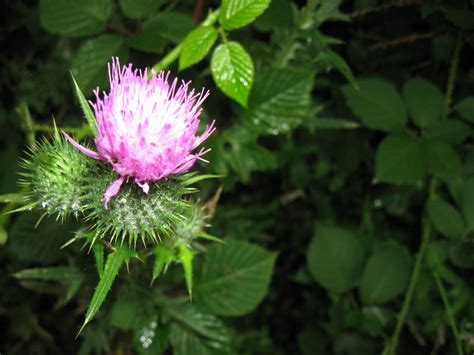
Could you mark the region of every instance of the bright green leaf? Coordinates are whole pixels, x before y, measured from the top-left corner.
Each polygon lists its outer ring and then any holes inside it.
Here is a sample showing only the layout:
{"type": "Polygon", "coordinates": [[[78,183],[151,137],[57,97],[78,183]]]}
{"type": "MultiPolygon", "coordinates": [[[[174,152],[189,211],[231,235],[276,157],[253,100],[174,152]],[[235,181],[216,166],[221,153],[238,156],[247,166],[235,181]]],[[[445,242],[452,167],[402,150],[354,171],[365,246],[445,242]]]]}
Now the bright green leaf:
{"type": "Polygon", "coordinates": [[[447,183],[454,182],[462,179],[461,161],[455,150],[448,144],[444,142],[435,140],[430,140],[422,142],[423,157],[429,172],[433,173],[434,176],[447,183]]]}
{"type": "Polygon", "coordinates": [[[219,23],[227,30],[231,30],[242,27],[252,22],[263,13],[270,3],[271,0],[223,0],[222,3],[219,16],[219,23]]]}
{"type": "Polygon", "coordinates": [[[236,42],[228,42],[220,45],[215,49],[211,59],[211,70],[213,78],[218,87],[228,96],[236,101],[246,108],[250,90],[253,84],[254,70],[252,59],[242,46],[236,42]]]}
{"type": "Polygon", "coordinates": [[[444,98],[443,94],[439,88],[425,79],[419,78],[415,78],[407,81],[403,88],[403,95],[409,113],[414,123],[418,126],[422,128],[430,126],[435,121],[440,118],[443,111],[444,98]]]}
{"type": "Polygon", "coordinates": [[[456,111],[460,114],[462,118],[470,122],[474,122],[474,96],[470,96],[465,98],[458,103],[457,103],[455,107],[456,111]]]}
{"type": "Polygon", "coordinates": [[[364,259],[364,251],[361,242],[352,232],[341,228],[316,224],[315,233],[307,252],[307,260],[309,270],[316,281],[330,292],[341,293],[353,287],[362,267],[364,259]]]}
{"type": "Polygon", "coordinates": [[[193,271],[192,262],[194,257],[194,253],[186,244],[182,243],[179,246],[179,252],[178,257],[183,267],[186,284],[190,299],[192,300],[193,292],[193,271]]]}
{"type": "Polygon", "coordinates": [[[411,260],[409,255],[404,248],[398,245],[386,245],[376,250],[369,259],[363,271],[359,287],[359,291],[362,301],[366,304],[383,304],[393,299],[402,293],[407,287],[411,272],[411,260]]]}
{"type": "Polygon", "coordinates": [[[464,232],[465,228],[464,222],[460,214],[452,205],[445,201],[440,198],[436,198],[428,201],[427,207],[428,209],[428,215],[430,219],[437,231],[444,235],[448,237],[457,239],[461,238],[464,232]]]}
{"type": "Polygon", "coordinates": [[[98,85],[102,89],[106,86],[107,66],[113,56],[126,57],[127,53],[122,38],[116,35],[103,35],[84,42],[72,60],[72,72],[77,81],[78,86],[85,92],[87,97],[98,85]]]}
{"type": "Polygon", "coordinates": [[[97,34],[101,32],[105,29],[105,24],[112,14],[113,4],[112,0],[85,0],[80,2],[72,0],[40,0],[40,18],[42,26],[50,32],[66,36],[76,37],[97,34]]]}
{"type": "Polygon", "coordinates": [[[301,124],[307,116],[311,99],[310,95],[313,84],[314,73],[310,73],[286,69],[272,69],[257,79],[249,100],[249,108],[248,112],[244,118],[244,124],[254,132],[262,134],[280,134],[288,132],[301,124]]]}
{"type": "Polygon", "coordinates": [[[160,6],[164,1],[160,0],[119,0],[120,6],[123,12],[127,17],[135,19],[145,17],[152,15],[157,12],[157,11],[160,6]]]}
{"type": "Polygon", "coordinates": [[[406,135],[399,135],[393,134],[385,138],[381,143],[377,149],[375,167],[375,180],[378,181],[399,184],[415,184],[420,183],[424,177],[426,172],[424,160],[420,146],[417,142],[406,135]]]}
{"type": "Polygon", "coordinates": [[[402,130],[404,128],[407,118],[405,107],[400,95],[392,84],[382,79],[373,78],[371,79],[364,79],[358,80],[359,90],[354,89],[353,87],[348,85],[344,86],[342,90],[346,98],[347,103],[355,114],[367,127],[389,132],[402,130]]]}
{"type": "Polygon", "coordinates": [[[271,277],[273,268],[276,258],[276,253],[269,252],[257,246],[242,242],[229,242],[228,244],[220,245],[214,244],[207,251],[198,281],[195,288],[197,303],[213,314],[231,316],[243,315],[253,310],[262,300],[266,295],[271,277]]]}
{"type": "Polygon", "coordinates": [[[183,42],[182,49],[180,54],[179,63],[179,69],[182,70],[202,60],[210,50],[212,46],[215,42],[217,38],[217,32],[215,28],[211,26],[200,26],[194,30],[189,33],[186,37],[183,42]]]}
{"type": "Polygon", "coordinates": [[[97,135],[96,120],[95,116],[89,104],[77,83],[73,75],[71,75],[72,77],[73,82],[76,95],[78,99],[82,110],[88,123],[90,128],[94,135],[95,136],[97,135]]]}
{"type": "Polygon", "coordinates": [[[99,277],[101,277],[104,269],[104,258],[105,248],[103,244],[99,242],[95,242],[92,247],[92,249],[94,256],[96,264],[96,266],[99,277]]]}
{"type": "Polygon", "coordinates": [[[176,258],[173,252],[168,247],[161,245],[157,245],[154,250],[155,258],[154,266],[153,267],[152,280],[152,284],[159,276],[168,266],[171,262],[175,260],[176,258]]]}
{"type": "Polygon", "coordinates": [[[94,317],[100,308],[112,286],[114,280],[118,273],[121,266],[126,259],[128,252],[126,247],[122,246],[121,248],[108,255],[104,269],[87,310],[84,322],[79,332],[80,333],[83,329],[94,317]]]}

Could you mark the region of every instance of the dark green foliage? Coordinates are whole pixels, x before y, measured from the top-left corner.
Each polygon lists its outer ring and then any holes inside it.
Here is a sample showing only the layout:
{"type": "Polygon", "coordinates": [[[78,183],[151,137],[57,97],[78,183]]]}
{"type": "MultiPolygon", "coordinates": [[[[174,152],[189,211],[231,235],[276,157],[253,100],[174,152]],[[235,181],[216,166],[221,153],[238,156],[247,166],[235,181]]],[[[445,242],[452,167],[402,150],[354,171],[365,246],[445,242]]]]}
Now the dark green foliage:
{"type": "Polygon", "coordinates": [[[474,144],[473,1],[281,0],[166,1],[162,0],[39,0],[5,2],[0,13],[2,20],[0,66],[1,99],[0,104],[0,349],[0,354],[161,354],[390,355],[401,354],[466,355],[474,352],[474,144]],[[217,130],[207,142],[209,163],[195,164],[192,173],[154,183],[148,196],[130,179],[104,209],[103,192],[118,177],[108,164],[89,159],[56,134],[53,122],[94,151],[93,117],[87,107],[93,89],[107,90],[107,61],[118,55],[122,63],[168,70],[196,88],[206,87],[211,93],[203,106],[202,123],[215,119],[217,130]],[[18,186],[18,169],[24,183],[18,186]],[[75,340],[82,323],[88,323],[75,340]],[[78,83],[71,82],[71,71],[78,83]]]}

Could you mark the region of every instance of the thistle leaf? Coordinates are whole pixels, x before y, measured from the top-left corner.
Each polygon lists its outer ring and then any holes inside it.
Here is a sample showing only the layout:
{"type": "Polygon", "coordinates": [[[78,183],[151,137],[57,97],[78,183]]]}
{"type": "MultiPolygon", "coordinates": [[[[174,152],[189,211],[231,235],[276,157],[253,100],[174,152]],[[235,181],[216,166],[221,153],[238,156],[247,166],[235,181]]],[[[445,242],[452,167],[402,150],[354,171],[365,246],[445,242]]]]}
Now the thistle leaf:
{"type": "Polygon", "coordinates": [[[121,246],[114,252],[108,255],[105,267],[93,295],[92,299],[89,304],[86,314],[84,322],[77,335],[79,335],[87,324],[92,320],[100,308],[110,290],[114,280],[121,266],[126,259],[128,252],[127,248],[125,246],[121,246]]]}
{"type": "Polygon", "coordinates": [[[71,74],[71,75],[73,82],[76,95],[80,104],[82,110],[89,125],[90,129],[94,136],[97,136],[96,121],[96,119],[94,115],[90,106],[76,81],[72,73],[71,74]]]}
{"type": "Polygon", "coordinates": [[[174,255],[173,251],[166,247],[162,245],[157,245],[154,250],[155,258],[155,262],[153,268],[152,278],[151,283],[153,283],[159,276],[168,266],[172,261],[176,260],[176,256],[174,255]]]}
{"type": "Polygon", "coordinates": [[[192,300],[193,273],[192,262],[194,255],[193,251],[185,244],[181,243],[179,246],[179,252],[178,256],[181,263],[183,267],[185,278],[190,300],[192,300]]]}
{"type": "Polygon", "coordinates": [[[219,243],[226,244],[226,242],[219,238],[204,232],[200,232],[197,236],[199,238],[205,239],[211,241],[217,242],[219,243]]]}

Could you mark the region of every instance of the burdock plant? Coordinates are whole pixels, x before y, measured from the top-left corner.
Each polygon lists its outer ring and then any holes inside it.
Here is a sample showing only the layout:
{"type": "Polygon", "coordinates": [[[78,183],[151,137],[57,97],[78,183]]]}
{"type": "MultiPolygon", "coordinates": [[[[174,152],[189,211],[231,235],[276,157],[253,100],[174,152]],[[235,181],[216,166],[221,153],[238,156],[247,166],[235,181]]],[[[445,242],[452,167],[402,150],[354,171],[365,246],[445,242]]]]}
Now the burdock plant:
{"type": "Polygon", "coordinates": [[[55,215],[62,220],[72,214],[84,220],[86,227],[72,241],[83,238],[89,243],[98,260],[103,259],[104,247],[96,247],[104,242],[112,246],[112,252],[108,256],[103,268],[98,265],[100,280],[89,306],[83,327],[93,318],[103,302],[121,265],[136,256],[137,241],[144,248],[152,248],[156,255],[153,280],[172,262],[179,262],[183,264],[188,291],[192,296],[192,276],[193,240],[199,238],[215,239],[202,231],[206,224],[206,216],[201,207],[187,196],[197,190],[190,186],[195,182],[212,176],[188,172],[197,160],[205,161],[203,157],[208,150],[199,147],[215,130],[213,121],[199,133],[201,106],[209,93],[203,89],[197,92],[189,88],[190,83],[170,80],[168,72],[152,72],[149,80],[147,70],[134,69],[132,64],[121,67],[118,58],[113,58],[109,66],[110,92],[95,91],[95,102],[88,103],[74,80],[74,85],[80,104],[94,137],[95,148],[85,144],[80,144],[64,132],[56,131],[51,140],[43,140],[32,147],[28,157],[23,164],[25,169],[23,182],[29,189],[29,203],[24,209],[36,208],[43,211],[44,215],[55,215]]]}

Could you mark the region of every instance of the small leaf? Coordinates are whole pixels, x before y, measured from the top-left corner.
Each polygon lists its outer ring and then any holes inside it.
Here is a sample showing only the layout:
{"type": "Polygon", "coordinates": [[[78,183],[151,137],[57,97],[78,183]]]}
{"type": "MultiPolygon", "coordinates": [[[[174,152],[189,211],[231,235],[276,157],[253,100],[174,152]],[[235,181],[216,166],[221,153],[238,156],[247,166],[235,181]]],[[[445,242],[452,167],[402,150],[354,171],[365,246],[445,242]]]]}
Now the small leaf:
{"type": "Polygon", "coordinates": [[[288,69],[270,69],[261,76],[257,78],[249,100],[249,109],[244,118],[244,124],[254,132],[261,134],[273,134],[273,135],[285,133],[299,126],[308,115],[308,111],[311,100],[310,94],[313,86],[314,73],[305,71],[299,71],[288,69]]]}
{"type": "Polygon", "coordinates": [[[197,236],[199,238],[205,239],[211,241],[220,243],[225,244],[227,243],[221,239],[217,237],[204,232],[200,232],[197,236]]]}
{"type": "Polygon", "coordinates": [[[252,59],[242,46],[239,43],[231,41],[220,45],[215,49],[211,59],[211,70],[213,78],[218,87],[228,96],[236,101],[246,108],[250,90],[253,84],[254,70],[252,59]]]}
{"type": "Polygon", "coordinates": [[[193,283],[193,271],[192,262],[194,257],[194,253],[188,246],[183,243],[179,244],[179,252],[178,257],[183,267],[185,278],[186,284],[188,291],[190,299],[192,300],[193,283]]]}
{"type": "Polygon", "coordinates": [[[168,266],[171,262],[176,260],[176,256],[174,254],[170,249],[166,247],[161,245],[157,245],[154,250],[155,260],[153,268],[152,279],[151,283],[153,283],[168,266]]]}
{"type": "Polygon", "coordinates": [[[107,34],[86,41],[82,44],[78,51],[73,58],[72,63],[72,71],[76,79],[78,84],[86,94],[90,92],[98,86],[103,90],[107,83],[106,78],[107,69],[106,64],[110,61],[112,56],[118,56],[122,59],[126,58],[128,52],[124,45],[123,39],[116,35],[107,34]]]}
{"type": "Polygon", "coordinates": [[[439,198],[429,200],[427,205],[428,211],[428,215],[430,219],[437,231],[444,235],[448,237],[457,239],[462,238],[465,228],[464,222],[460,214],[452,205],[445,201],[439,198]]]}
{"type": "Polygon", "coordinates": [[[219,22],[226,30],[230,30],[242,27],[252,22],[266,10],[271,0],[223,0],[222,3],[219,16],[219,22]]]}
{"type": "Polygon", "coordinates": [[[440,89],[427,80],[420,78],[415,78],[407,81],[404,86],[403,91],[404,99],[409,113],[413,121],[417,126],[422,128],[430,126],[432,123],[440,118],[443,111],[444,96],[440,89]]]}
{"type": "Polygon", "coordinates": [[[385,182],[399,184],[416,184],[421,182],[425,175],[425,170],[424,159],[419,144],[406,135],[402,135],[392,134],[384,139],[377,149],[375,167],[375,180],[385,182]]]}
{"type": "Polygon", "coordinates": [[[326,67],[329,68],[333,67],[337,69],[346,79],[353,87],[354,89],[359,90],[358,84],[354,77],[352,72],[349,66],[344,59],[335,52],[328,49],[321,52],[316,59],[317,62],[319,62],[326,67]]]}
{"type": "Polygon", "coordinates": [[[462,118],[470,122],[474,122],[474,96],[470,96],[465,98],[458,103],[457,103],[455,107],[456,111],[460,114],[462,118]]]}
{"type": "Polygon", "coordinates": [[[316,224],[315,233],[307,252],[307,257],[308,267],[311,274],[316,281],[330,292],[341,293],[353,287],[362,267],[364,259],[364,251],[360,240],[350,231],[340,228],[316,224]]]}
{"type": "Polygon", "coordinates": [[[90,129],[94,136],[98,135],[97,134],[96,123],[96,119],[94,114],[85,97],[77,83],[74,77],[71,72],[71,76],[73,81],[75,92],[80,104],[82,110],[89,125],[90,129]]]}
{"type": "Polygon", "coordinates": [[[194,30],[189,33],[186,37],[183,42],[182,49],[180,54],[179,63],[179,70],[182,70],[202,60],[207,54],[215,42],[217,38],[217,32],[215,28],[211,26],[200,26],[194,30]]]}
{"type": "Polygon", "coordinates": [[[353,121],[340,119],[336,118],[314,118],[310,123],[311,127],[313,127],[317,129],[334,129],[338,130],[343,129],[355,129],[360,127],[359,123],[353,121]]]}
{"type": "Polygon", "coordinates": [[[382,79],[376,78],[358,80],[360,90],[356,90],[351,86],[347,85],[341,88],[346,98],[347,103],[355,114],[367,127],[389,132],[402,130],[404,128],[407,118],[404,104],[399,94],[392,84],[382,79]]]}
{"type": "Polygon", "coordinates": [[[409,255],[404,248],[395,244],[381,247],[370,257],[364,269],[360,283],[359,291],[362,301],[366,304],[383,304],[393,299],[404,291],[407,287],[411,272],[411,260],[409,255]]]}
{"type": "Polygon", "coordinates": [[[435,140],[422,141],[422,149],[425,163],[428,169],[434,176],[447,183],[454,182],[462,179],[462,172],[461,161],[458,154],[456,152],[450,145],[444,142],[435,140]]]}
{"type": "Polygon", "coordinates": [[[74,37],[91,35],[101,33],[105,28],[105,24],[112,14],[113,4],[111,0],[87,0],[79,2],[70,0],[40,0],[40,18],[42,26],[49,32],[56,33],[61,35],[74,37]]]}
{"type": "Polygon", "coordinates": [[[276,257],[276,253],[269,252],[254,245],[242,242],[229,242],[228,244],[222,245],[215,244],[210,247],[205,255],[205,259],[200,272],[196,286],[196,302],[212,314],[231,316],[243,315],[254,309],[266,295],[276,257]]]}
{"type": "Polygon", "coordinates": [[[104,270],[90,302],[87,310],[84,322],[78,333],[79,335],[84,328],[94,317],[100,308],[112,286],[114,280],[118,273],[121,266],[126,259],[127,251],[127,247],[123,246],[112,253],[108,255],[104,270]]]}

